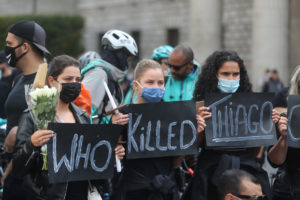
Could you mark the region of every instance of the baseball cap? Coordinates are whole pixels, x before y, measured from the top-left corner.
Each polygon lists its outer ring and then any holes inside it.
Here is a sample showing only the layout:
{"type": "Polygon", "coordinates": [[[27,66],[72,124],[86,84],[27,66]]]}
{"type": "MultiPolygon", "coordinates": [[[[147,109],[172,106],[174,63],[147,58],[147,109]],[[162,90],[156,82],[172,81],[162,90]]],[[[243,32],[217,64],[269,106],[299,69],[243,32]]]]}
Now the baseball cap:
{"type": "Polygon", "coordinates": [[[50,54],[50,53],[46,48],[45,46],[46,34],[44,30],[40,25],[33,21],[27,21],[23,20],[16,23],[9,28],[8,32],[12,33],[17,36],[18,36],[31,42],[39,49],[45,53],[50,54]]]}
{"type": "Polygon", "coordinates": [[[3,63],[7,63],[7,62],[4,51],[2,49],[0,52],[0,64],[3,63]]]}

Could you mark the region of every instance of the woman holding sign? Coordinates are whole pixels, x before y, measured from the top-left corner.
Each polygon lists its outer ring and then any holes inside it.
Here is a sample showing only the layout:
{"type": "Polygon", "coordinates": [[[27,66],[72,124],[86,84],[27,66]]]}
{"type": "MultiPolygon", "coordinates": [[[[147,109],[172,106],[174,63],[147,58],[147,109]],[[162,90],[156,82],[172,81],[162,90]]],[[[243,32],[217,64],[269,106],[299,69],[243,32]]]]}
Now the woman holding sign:
{"type": "MultiPolygon", "coordinates": [[[[242,169],[251,173],[260,181],[264,194],[270,195],[270,190],[267,173],[256,164],[256,152],[254,148],[232,149],[206,149],[204,145],[204,140],[205,134],[204,130],[200,135],[199,145],[203,148],[198,158],[198,161],[193,178],[184,194],[182,199],[187,200],[196,200],[219,199],[217,187],[219,177],[227,170],[235,168],[242,169]]],[[[203,70],[199,77],[195,87],[194,98],[197,101],[204,101],[206,94],[213,93],[228,93],[251,92],[251,85],[243,61],[236,52],[223,50],[221,51],[217,51],[208,57],[203,67],[203,70]]],[[[211,117],[212,115],[208,107],[201,107],[198,111],[198,121],[202,122],[206,119],[211,117]]]]}
{"type": "MultiPolygon", "coordinates": [[[[23,115],[18,128],[17,137],[16,151],[14,155],[13,166],[13,172],[15,175],[25,179],[24,183],[30,194],[30,199],[35,199],[68,200],[83,200],[88,199],[88,181],[80,181],[65,183],[49,184],[48,177],[48,170],[43,168],[43,157],[41,151],[41,147],[49,141],[53,136],[53,131],[49,130],[37,130],[32,114],[28,109],[23,115]]],[[[81,79],[79,63],[73,58],[66,55],[62,55],[54,58],[49,65],[48,78],[49,86],[56,88],[59,93],[58,103],[56,109],[56,114],[55,121],[58,123],[72,123],[89,124],[90,121],[88,115],[82,110],[72,103],[77,97],[81,90],[81,79]]],[[[124,147],[116,147],[115,152],[122,158],[124,155],[124,147]]]]}
{"type": "MultiPolygon", "coordinates": [[[[121,177],[119,185],[116,189],[115,195],[113,199],[118,200],[139,200],[143,199],[152,200],[175,200],[179,199],[178,192],[176,185],[174,174],[174,164],[178,157],[160,157],[158,158],[147,158],[131,159],[125,160],[123,173],[121,177]]],[[[141,104],[159,102],[161,101],[164,94],[164,74],[161,66],[156,61],[145,59],[138,63],[134,75],[133,88],[138,100],[137,100],[136,104],[141,104]]],[[[120,112],[112,117],[112,123],[125,125],[128,124],[128,111],[124,110],[122,115],[120,112]]]]}
{"type": "MultiPolygon", "coordinates": [[[[287,131],[288,121],[285,113],[283,113],[277,125],[278,127],[278,142],[274,146],[269,149],[268,155],[268,159],[271,165],[275,167],[279,167],[273,187],[273,200],[293,200],[300,199],[300,167],[299,156],[300,150],[296,148],[288,147],[287,131]]],[[[291,80],[291,84],[289,92],[290,95],[300,95],[300,66],[298,66],[291,80]]]]}

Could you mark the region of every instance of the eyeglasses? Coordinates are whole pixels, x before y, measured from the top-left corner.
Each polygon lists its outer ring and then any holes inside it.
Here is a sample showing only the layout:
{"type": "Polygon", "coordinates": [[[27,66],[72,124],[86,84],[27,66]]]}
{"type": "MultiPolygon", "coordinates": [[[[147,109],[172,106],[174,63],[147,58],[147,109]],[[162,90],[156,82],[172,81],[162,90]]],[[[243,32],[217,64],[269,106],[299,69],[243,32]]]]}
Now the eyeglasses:
{"type": "Polygon", "coordinates": [[[266,195],[259,196],[255,195],[251,196],[247,195],[233,194],[234,196],[241,199],[256,200],[267,200],[267,199],[266,195]]]}
{"type": "Polygon", "coordinates": [[[177,71],[184,67],[192,61],[189,61],[184,64],[179,66],[173,65],[169,63],[166,64],[170,67],[168,68],[172,68],[176,71],[177,71]]]}

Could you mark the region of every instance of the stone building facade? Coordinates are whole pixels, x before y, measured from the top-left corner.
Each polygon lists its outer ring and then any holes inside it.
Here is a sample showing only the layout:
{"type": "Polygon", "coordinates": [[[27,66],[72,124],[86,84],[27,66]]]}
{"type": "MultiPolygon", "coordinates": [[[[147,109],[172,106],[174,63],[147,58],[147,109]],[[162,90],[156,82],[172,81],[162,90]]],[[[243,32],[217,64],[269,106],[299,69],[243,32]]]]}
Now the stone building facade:
{"type": "Polygon", "coordinates": [[[138,42],[140,50],[140,58],[150,58],[154,48],[163,44],[175,45],[181,43],[188,44],[194,49],[197,60],[202,63],[207,56],[217,49],[228,49],[237,51],[245,61],[254,89],[258,91],[258,82],[266,68],[277,69],[283,82],[287,85],[292,71],[300,62],[300,56],[298,56],[300,49],[300,0],[294,0],[50,0],[21,0],[24,5],[20,6],[20,1],[14,0],[0,0],[0,15],[39,13],[50,13],[81,14],[85,19],[85,32],[82,40],[87,50],[99,50],[99,37],[109,29],[120,29],[132,34],[138,42]]]}

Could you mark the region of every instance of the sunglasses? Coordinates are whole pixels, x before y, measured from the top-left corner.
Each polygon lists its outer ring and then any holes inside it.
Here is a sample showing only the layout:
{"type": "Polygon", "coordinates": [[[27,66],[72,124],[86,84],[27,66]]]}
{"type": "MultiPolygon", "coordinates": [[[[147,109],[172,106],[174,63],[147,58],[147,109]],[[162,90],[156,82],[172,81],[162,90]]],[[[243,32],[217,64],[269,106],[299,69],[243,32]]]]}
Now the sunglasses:
{"type": "Polygon", "coordinates": [[[166,64],[170,67],[168,68],[172,68],[176,71],[177,71],[184,67],[192,61],[189,61],[185,63],[185,64],[177,66],[178,65],[173,65],[169,63],[166,64]]]}
{"type": "Polygon", "coordinates": [[[260,196],[252,195],[254,196],[245,195],[233,194],[234,196],[241,199],[256,200],[267,200],[267,197],[264,195],[260,196]]]}

